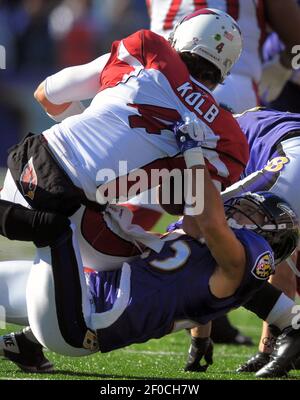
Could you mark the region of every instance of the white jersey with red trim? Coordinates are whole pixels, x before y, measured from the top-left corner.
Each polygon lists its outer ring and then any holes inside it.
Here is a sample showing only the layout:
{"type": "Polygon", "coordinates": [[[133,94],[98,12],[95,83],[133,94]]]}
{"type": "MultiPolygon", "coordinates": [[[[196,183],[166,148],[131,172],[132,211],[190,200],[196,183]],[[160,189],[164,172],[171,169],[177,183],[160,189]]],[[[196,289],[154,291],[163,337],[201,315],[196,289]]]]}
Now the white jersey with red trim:
{"type": "Polygon", "coordinates": [[[226,12],[234,18],[238,23],[242,32],[244,47],[241,57],[233,68],[231,72],[241,75],[245,75],[252,78],[255,82],[259,83],[262,71],[260,52],[262,42],[265,36],[265,31],[264,0],[170,0],[146,0],[151,20],[151,30],[167,38],[177,22],[186,14],[190,13],[202,8],[214,8],[226,12]]]}
{"type": "MultiPolygon", "coordinates": [[[[97,201],[96,191],[99,186],[103,188],[115,183],[114,175],[118,180],[125,179],[126,185],[117,185],[117,189],[124,189],[126,193],[116,192],[116,198],[127,194],[130,188],[138,179],[133,177],[134,171],[139,168],[149,173],[152,168],[163,169],[184,168],[183,157],[177,157],[179,152],[173,133],[170,129],[171,125],[191,112],[202,121],[204,133],[203,150],[207,165],[213,178],[220,181],[224,188],[238,179],[248,159],[248,147],[245,137],[231,114],[220,108],[209,91],[190,76],[185,65],[175,51],[164,38],[150,31],[142,30],[122,40],[113,43],[110,57],[100,76],[100,90],[88,108],[80,115],[68,118],[43,133],[50,147],[63,167],[75,184],[83,189],[90,200],[97,201]]],[[[155,186],[155,182],[149,181],[144,189],[155,186]]]]}

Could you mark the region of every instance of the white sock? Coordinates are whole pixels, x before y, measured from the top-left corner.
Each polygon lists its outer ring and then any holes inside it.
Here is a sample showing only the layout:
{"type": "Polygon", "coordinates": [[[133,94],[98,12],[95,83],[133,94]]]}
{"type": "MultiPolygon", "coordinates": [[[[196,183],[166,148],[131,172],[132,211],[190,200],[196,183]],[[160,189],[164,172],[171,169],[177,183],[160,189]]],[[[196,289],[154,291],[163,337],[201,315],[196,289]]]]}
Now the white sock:
{"type": "Polygon", "coordinates": [[[289,298],[289,297],[282,293],[269,314],[266,320],[267,324],[274,325],[280,329],[281,331],[287,327],[292,325],[293,321],[295,317],[295,313],[293,313],[293,309],[295,305],[295,302],[289,298]]]}
{"type": "Polygon", "coordinates": [[[19,347],[16,340],[14,333],[11,334],[0,336],[0,355],[3,356],[4,354],[4,350],[6,350],[15,353],[20,353],[19,347]]]}

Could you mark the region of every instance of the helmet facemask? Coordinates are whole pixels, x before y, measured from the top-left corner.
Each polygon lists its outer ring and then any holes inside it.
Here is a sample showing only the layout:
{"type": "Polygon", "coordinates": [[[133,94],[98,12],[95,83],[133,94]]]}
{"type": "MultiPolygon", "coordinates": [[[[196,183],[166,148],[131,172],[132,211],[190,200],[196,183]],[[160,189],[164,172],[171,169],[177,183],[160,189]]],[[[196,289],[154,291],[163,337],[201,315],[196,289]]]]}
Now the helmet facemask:
{"type": "MultiPolygon", "coordinates": [[[[277,214],[273,213],[271,208],[265,207],[263,201],[258,201],[255,194],[248,193],[243,196],[234,198],[226,203],[224,205],[228,222],[231,227],[239,229],[244,228],[252,230],[266,239],[270,245],[274,253],[275,259],[275,263],[278,264],[287,258],[296,248],[298,240],[298,235],[297,218],[288,212],[282,209],[276,209],[277,214]],[[248,219],[251,223],[240,224],[234,219],[234,214],[239,213],[248,219]]],[[[268,194],[275,199],[278,199],[278,203],[277,207],[281,205],[285,207],[291,211],[287,204],[277,197],[278,196],[268,194]]]]}

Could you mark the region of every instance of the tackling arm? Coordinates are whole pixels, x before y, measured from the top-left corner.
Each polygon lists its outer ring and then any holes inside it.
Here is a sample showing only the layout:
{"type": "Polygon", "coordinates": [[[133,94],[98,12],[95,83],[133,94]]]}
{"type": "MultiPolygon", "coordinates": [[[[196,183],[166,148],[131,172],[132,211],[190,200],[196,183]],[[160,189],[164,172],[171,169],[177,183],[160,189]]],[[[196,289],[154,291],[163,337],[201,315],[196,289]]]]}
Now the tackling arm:
{"type": "MultiPolygon", "coordinates": [[[[223,203],[220,194],[213,183],[206,167],[204,167],[204,206],[203,212],[192,217],[195,223],[193,227],[198,226],[198,237],[203,236],[208,247],[217,264],[222,271],[222,275],[232,282],[232,285],[238,287],[243,276],[246,259],[245,251],[243,246],[228,225],[225,215],[223,203]]],[[[196,184],[196,170],[203,167],[196,166],[192,167],[193,179],[193,188],[196,184]]]]}
{"type": "Polygon", "coordinates": [[[184,230],[192,236],[197,238],[204,237],[205,241],[221,272],[221,280],[227,279],[229,284],[227,290],[236,289],[239,285],[244,272],[246,257],[244,247],[230,228],[227,223],[223,203],[220,194],[212,180],[206,166],[201,145],[204,137],[203,125],[191,115],[187,115],[184,121],[176,124],[174,128],[175,137],[180,151],[183,154],[187,168],[191,171],[187,186],[188,192],[185,198],[185,207],[184,230]],[[192,233],[186,228],[191,227],[193,221],[192,233]]]}

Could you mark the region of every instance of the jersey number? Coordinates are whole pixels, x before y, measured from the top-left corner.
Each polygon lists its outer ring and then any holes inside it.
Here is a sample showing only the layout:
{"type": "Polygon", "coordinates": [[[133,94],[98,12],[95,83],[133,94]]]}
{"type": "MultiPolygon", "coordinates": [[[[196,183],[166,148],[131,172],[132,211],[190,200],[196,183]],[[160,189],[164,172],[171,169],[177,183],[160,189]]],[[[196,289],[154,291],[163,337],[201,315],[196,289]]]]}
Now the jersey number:
{"type": "Polygon", "coordinates": [[[148,263],[154,268],[164,272],[172,272],[184,266],[187,261],[189,257],[191,252],[190,248],[186,242],[180,240],[173,243],[170,247],[175,252],[174,256],[168,257],[164,259],[154,259],[148,263]]]}
{"type": "MultiPolygon", "coordinates": [[[[176,16],[181,6],[182,0],[172,0],[163,25],[163,29],[168,30],[173,29],[176,16]]],[[[239,16],[239,0],[226,0],[226,11],[233,19],[237,20],[239,16]]],[[[216,8],[211,6],[209,0],[203,1],[205,0],[194,0],[195,11],[202,8],[216,8]]]]}
{"type": "Polygon", "coordinates": [[[285,164],[289,163],[289,158],[282,156],[284,157],[277,157],[270,160],[266,167],[263,169],[266,170],[266,171],[275,173],[280,171],[284,168],[285,164]]]}
{"type": "Polygon", "coordinates": [[[133,115],[129,116],[129,124],[131,128],[144,128],[148,133],[153,134],[160,134],[162,129],[170,129],[170,126],[181,119],[180,115],[177,111],[173,109],[167,108],[144,104],[128,104],[128,106],[132,107],[137,109],[140,115],[133,115]],[[167,121],[171,122],[168,125],[167,121]]]}

